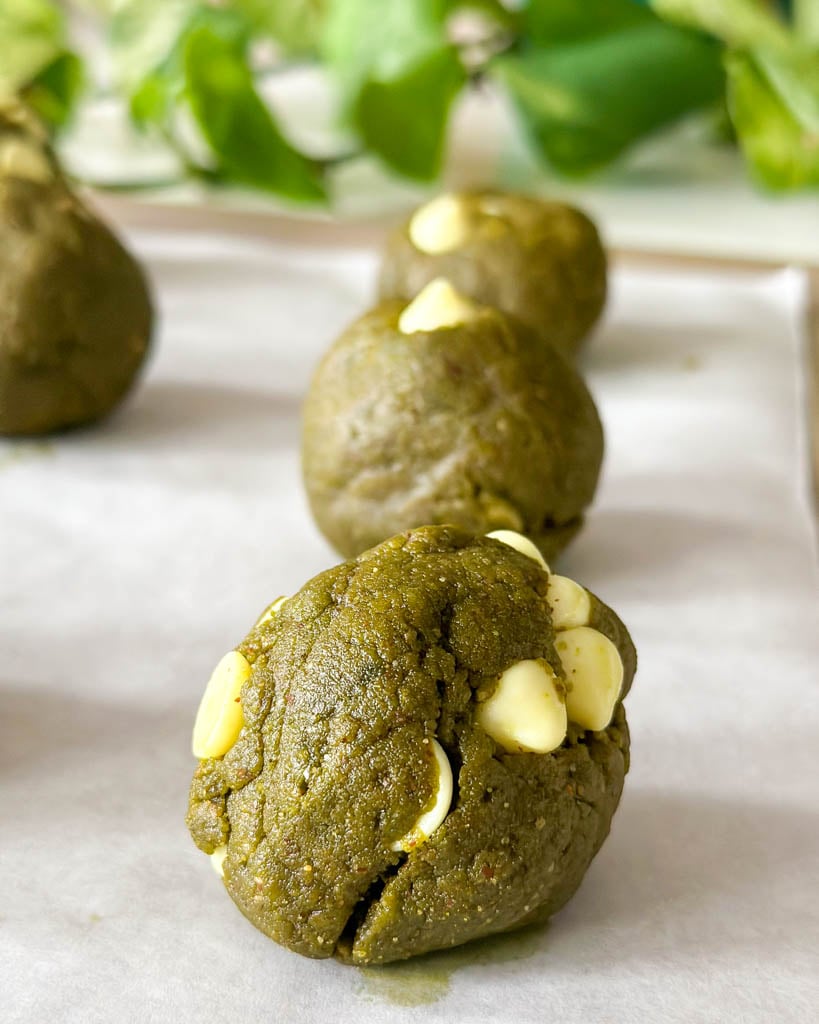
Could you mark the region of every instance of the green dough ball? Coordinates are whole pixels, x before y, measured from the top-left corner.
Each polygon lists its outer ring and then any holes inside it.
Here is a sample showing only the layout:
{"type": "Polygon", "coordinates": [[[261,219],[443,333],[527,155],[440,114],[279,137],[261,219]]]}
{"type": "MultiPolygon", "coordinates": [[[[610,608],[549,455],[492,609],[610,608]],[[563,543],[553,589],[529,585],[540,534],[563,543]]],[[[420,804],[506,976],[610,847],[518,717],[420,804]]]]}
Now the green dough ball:
{"type": "Polygon", "coordinates": [[[326,353],[313,378],[304,409],[302,450],[304,479],[311,508],[320,529],[341,554],[350,557],[404,529],[426,524],[455,524],[479,534],[505,528],[524,533],[539,546],[547,560],[563,548],[580,527],[584,510],[594,496],[602,459],[604,437],[595,405],[581,377],[565,358],[524,325],[489,307],[476,307],[474,316],[454,326],[405,334],[398,328],[403,303],[392,301],[381,304],[353,324],[326,353]]]}
{"type": "Polygon", "coordinates": [[[479,707],[510,665],[539,658],[566,687],[548,593],[549,576],[539,563],[505,544],[451,527],[426,527],[394,537],[359,557],[322,573],[257,625],[237,648],[252,666],[240,696],[244,725],[226,754],[201,760],[192,783],[187,824],[199,849],[221,855],[225,888],[246,917],[265,934],[298,953],[319,958],[333,956],[354,964],[381,963],[443,948],[547,918],[569,900],[608,833],[629,767],[629,734],[622,704],[636,669],[636,653],[625,627],[611,610],[591,596],[590,625],[614,643],[623,665],[623,680],[608,727],[594,733],[570,722],[563,742],[549,753],[508,753],[481,727],[479,707]],[[410,831],[437,787],[428,752],[434,740],[442,746],[454,778],[451,802],[427,839],[405,851],[395,849],[394,840],[410,831]]]}
{"type": "Polygon", "coordinates": [[[432,200],[445,208],[441,214],[454,230],[451,243],[440,251],[421,251],[411,237],[412,218],[397,229],[388,241],[380,273],[379,297],[411,299],[436,277],[445,277],[463,294],[517,316],[565,354],[573,355],[602,313],[606,296],[606,257],[595,226],[583,212],[561,202],[548,202],[522,195],[487,192],[467,192],[432,200]]]}
{"type": "Polygon", "coordinates": [[[114,408],[131,386],[148,350],[152,324],[152,311],[146,281],[137,263],[104,224],[74,194],[62,174],[40,126],[26,110],[17,104],[0,104],[0,435],[42,434],[96,420],[114,408]]]}

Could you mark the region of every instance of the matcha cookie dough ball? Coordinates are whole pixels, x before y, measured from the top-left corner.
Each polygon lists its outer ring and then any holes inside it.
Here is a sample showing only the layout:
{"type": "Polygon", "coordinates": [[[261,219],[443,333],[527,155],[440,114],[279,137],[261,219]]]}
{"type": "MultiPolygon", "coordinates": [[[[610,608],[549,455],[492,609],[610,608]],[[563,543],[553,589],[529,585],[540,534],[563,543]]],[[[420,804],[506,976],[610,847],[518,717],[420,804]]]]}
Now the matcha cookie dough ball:
{"type": "Polygon", "coordinates": [[[363,965],[405,958],[547,919],[569,900],[608,833],[629,764],[629,737],[623,703],[637,664],[629,634],[614,612],[572,580],[549,573],[530,541],[516,534],[480,538],[453,527],[425,527],[399,536],[310,580],[295,596],[274,602],[242,642],[219,662],[206,690],[194,727],[193,749],[200,762],[193,778],[187,822],[196,845],[207,854],[241,912],[265,934],[299,954],[363,965]]]}
{"type": "Polygon", "coordinates": [[[469,301],[444,281],[434,281],[407,307],[400,301],[384,302],[350,326],[329,350],[316,370],[305,404],[302,449],[304,478],[310,505],[320,529],[341,554],[350,557],[407,528],[428,524],[454,524],[478,533],[509,528],[529,535],[548,559],[564,547],[580,527],[584,510],[594,496],[602,459],[603,435],[595,405],[580,375],[558,351],[544,344],[529,327],[495,309],[469,301]]]}
{"type": "Polygon", "coordinates": [[[74,194],[61,173],[41,126],[20,104],[0,101],[0,435],[41,434],[92,421],[107,414],[129,389],[148,349],[153,318],[145,279],[138,265],[109,230],[74,194]]]}
{"type": "Polygon", "coordinates": [[[462,294],[517,316],[567,355],[572,355],[601,315],[606,299],[606,256],[594,224],[580,211],[561,202],[546,202],[529,196],[491,192],[444,194],[421,207],[388,241],[380,276],[380,297],[411,299],[436,277],[446,277],[462,294]]]}

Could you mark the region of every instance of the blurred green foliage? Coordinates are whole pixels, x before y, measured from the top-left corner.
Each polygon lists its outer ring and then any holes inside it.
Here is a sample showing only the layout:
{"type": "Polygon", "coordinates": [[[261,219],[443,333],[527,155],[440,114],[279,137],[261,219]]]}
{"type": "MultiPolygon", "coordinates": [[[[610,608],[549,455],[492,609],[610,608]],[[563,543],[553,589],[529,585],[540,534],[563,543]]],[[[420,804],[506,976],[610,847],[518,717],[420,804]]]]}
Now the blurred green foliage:
{"type": "MultiPolygon", "coordinates": [[[[105,33],[115,87],[125,96],[134,123],[176,151],[186,172],[214,181],[242,184],[300,202],[325,199],[327,174],[337,157],[319,159],[301,152],[286,136],[260,90],[267,75],[294,62],[321,62],[337,85],[340,121],[360,152],[372,153],[396,174],[421,181],[433,181],[440,171],[452,106],[462,90],[491,78],[507,93],[536,156],[560,174],[584,175],[608,164],[639,141],[694,111],[728,112],[730,132],[741,147],[756,180],[778,191],[819,186],[819,0],[581,0],[326,0],[84,0],[105,33]],[[470,14],[470,33],[458,32],[465,12],[470,14]]],[[[0,7],[0,92],[20,92],[55,128],[65,124],[87,78],[81,57],[70,49],[62,7],[51,0],[2,0],[0,7]]]]}
{"type": "Polygon", "coordinates": [[[673,22],[702,28],[724,43],[723,58],[727,75],[727,106],[736,135],[755,179],[770,189],[780,191],[819,186],[819,2],[815,0],[794,0],[790,23],[779,19],[771,5],[755,0],[651,0],[656,11],[673,22]]]}
{"type": "Polygon", "coordinates": [[[49,123],[59,128],[66,122],[82,89],[83,71],[81,60],[67,48],[65,17],[61,9],[49,0],[4,0],[0,5],[0,94],[21,93],[30,105],[49,123]]]}
{"type": "Polygon", "coordinates": [[[63,14],[57,6],[47,0],[8,0],[0,6],[0,91],[6,92],[29,82],[64,49],[65,27],[63,14]]]}
{"type": "Polygon", "coordinates": [[[246,62],[246,41],[218,21],[214,24],[200,23],[190,30],[185,39],[183,61],[186,87],[192,113],[216,160],[216,173],[221,177],[298,200],[313,201],[326,198],[318,167],[286,141],[266,106],[256,92],[252,74],[246,62]]]}
{"type": "Polygon", "coordinates": [[[273,0],[236,0],[235,6],[248,20],[254,31],[276,40],[285,53],[298,55],[315,53],[320,41],[330,0],[286,0],[280,3],[273,0]]]}
{"type": "Polygon", "coordinates": [[[726,58],[729,77],[728,101],[732,119],[737,128],[739,140],[753,172],[764,185],[772,189],[785,190],[819,186],[819,64],[812,54],[791,54],[763,48],[754,48],[747,51],[730,52],[726,58]]]}
{"type": "Polygon", "coordinates": [[[321,54],[340,85],[344,120],[360,137],[363,144],[397,172],[419,180],[432,180],[439,172],[450,106],[466,80],[466,73],[457,51],[447,37],[447,22],[453,6],[449,0],[380,0],[377,8],[368,0],[330,0],[320,42],[321,54]]]}
{"type": "Polygon", "coordinates": [[[649,10],[628,0],[589,0],[581,5],[567,0],[532,0],[523,12],[522,40],[517,53],[499,57],[493,62],[517,107],[535,147],[554,167],[566,174],[583,174],[610,162],[634,142],[687,113],[716,103],[724,89],[719,46],[708,38],[666,24],[649,10]]]}

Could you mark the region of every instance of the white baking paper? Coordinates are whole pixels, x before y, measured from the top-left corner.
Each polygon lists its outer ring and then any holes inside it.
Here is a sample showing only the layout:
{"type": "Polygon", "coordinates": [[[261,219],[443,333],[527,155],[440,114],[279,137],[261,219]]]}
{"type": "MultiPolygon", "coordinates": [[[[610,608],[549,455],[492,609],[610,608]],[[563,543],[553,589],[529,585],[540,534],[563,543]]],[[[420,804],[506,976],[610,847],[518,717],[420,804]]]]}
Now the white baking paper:
{"type": "Polygon", "coordinates": [[[395,967],[367,971],[299,958],[268,941],[238,913],[184,827],[193,714],[211,668],[273,596],[291,592],[335,559],[309,518],[300,484],[298,412],[311,368],[323,348],[371,296],[375,255],[362,250],[303,248],[203,234],[150,234],[131,238],[153,275],[163,318],[155,353],[139,390],[108,423],[47,441],[0,445],[0,1019],[28,1024],[118,1022],[334,1022],[525,1022],[799,1024],[815,1019],[819,1002],[819,660],[815,556],[809,507],[800,344],[805,283],[797,272],[737,275],[618,271],[608,318],[583,360],[608,430],[606,473],[587,528],[559,565],[611,602],[633,630],[641,666],[627,705],[633,733],[633,766],[612,832],[575,899],[548,927],[395,967]]]}

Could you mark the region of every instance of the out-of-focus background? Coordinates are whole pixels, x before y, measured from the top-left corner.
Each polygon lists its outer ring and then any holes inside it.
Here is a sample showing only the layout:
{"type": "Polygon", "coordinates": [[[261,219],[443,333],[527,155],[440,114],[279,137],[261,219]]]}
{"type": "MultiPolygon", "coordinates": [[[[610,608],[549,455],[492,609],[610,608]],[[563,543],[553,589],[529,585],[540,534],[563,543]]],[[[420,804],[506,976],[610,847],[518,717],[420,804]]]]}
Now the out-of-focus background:
{"type": "MultiPolygon", "coordinates": [[[[65,169],[146,270],[158,315],[146,369],[120,407],[100,421],[42,437],[0,438],[0,951],[4,1024],[259,1021],[467,1024],[487,1020],[685,1024],[807,1024],[819,1004],[816,547],[808,449],[808,339],[819,318],[819,0],[472,0],[0,0],[0,96],[19,93],[46,121],[65,169]],[[312,521],[300,476],[300,410],[315,364],[342,330],[372,304],[386,228],[436,192],[480,185],[569,198],[594,216],[610,254],[607,311],[578,359],[607,432],[603,478],[582,532],[554,567],[600,594],[629,625],[641,668],[627,702],[633,749],[629,779],[609,837],[572,902],[545,927],[366,972],[303,958],[275,945],[241,917],[184,826],[193,718],[211,669],[276,595],[291,594],[338,559],[312,521]]],[[[50,304],[51,264],[19,262],[31,321],[50,304]]],[[[14,306],[14,259],[4,263],[14,306]]]]}
{"type": "Polygon", "coordinates": [[[0,9],[0,91],[19,91],[52,124],[69,171],[86,183],[169,207],[201,203],[244,210],[286,209],[303,217],[369,221],[405,208],[438,185],[495,184],[577,197],[604,222],[611,244],[776,261],[816,259],[816,191],[819,187],[819,7],[817,0],[585,0],[378,0],[73,0],[5,0],[0,9]]]}
{"type": "MultiPolygon", "coordinates": [[[[435,191],[487,185],[576,201],[596,219],[610,252],[630,260],[665,258],[717,265],[809,268],[808,332],[819,352],[819,0],[341,0],[5,0],[0,7],[0,94],[19,93],[49,124],[66,168],[77,181],[95,190],[97,206],[124,226],[213,227],[294,238],[376,244],[387,226],[435,191]]],[[[819,375],[806,369],[819,408],[819,375]]]]}

